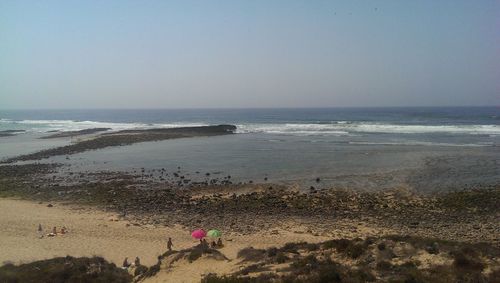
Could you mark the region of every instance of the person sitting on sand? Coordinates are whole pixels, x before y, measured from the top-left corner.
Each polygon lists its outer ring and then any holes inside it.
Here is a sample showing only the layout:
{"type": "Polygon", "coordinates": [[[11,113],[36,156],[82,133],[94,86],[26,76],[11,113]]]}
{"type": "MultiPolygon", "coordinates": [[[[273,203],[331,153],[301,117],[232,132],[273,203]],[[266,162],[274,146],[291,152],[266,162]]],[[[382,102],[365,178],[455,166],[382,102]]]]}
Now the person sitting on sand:
{"type": "Polygon", "coordinates": [[[140,265],[140,261],[139,257],[136,257],[134,263],[136,267],[140,266],[141,264],[140,265]]]}
{"type": "Polygon", "coordinates": [[[126,257],[123,262],[122,267],[125,269],[129,268],[131,265],[128,261],[128,257],[126,257]]]}
{"type": "Polygon", "coordinates": [[[172,241],[171,237],[168,238],[167,247],[168,251],[172,251],[173,244],[172,241]]]}
{"type": "Polygon", "coordinates": [[[218,238],[217,245],[218,248],[222,248],[224,246],[222,242],[221,238],[218,238]]]}
{"type": "Polygon", "coordinates": [[[67,229],[64,225],[61,229],[61,233],[60,231],[61,234],[66,234],[67,233],[67,229]]]}
{"type": "Polygon", "coordinates": [[[212,241],[211,246],[214,250],[217,246],[216,242],[214,241],[212,241]]]}
{"type": "Polygon", "coordinates": [[[52,232],[48,234],[47,235],[47,236],[52,237],[57,236],[57,231],[56,227],[53,227],[52,232]]]}

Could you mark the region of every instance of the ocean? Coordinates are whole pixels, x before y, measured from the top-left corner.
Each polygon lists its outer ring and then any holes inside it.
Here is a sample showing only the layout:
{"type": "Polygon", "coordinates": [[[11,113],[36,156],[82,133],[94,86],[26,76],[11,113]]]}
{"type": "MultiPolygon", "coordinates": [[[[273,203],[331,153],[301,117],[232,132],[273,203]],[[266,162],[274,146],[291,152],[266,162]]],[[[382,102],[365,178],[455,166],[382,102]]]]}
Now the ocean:
{"type": "Polygon", "coordinates": [[[68,161],[65,157],[54,157],[41,162],[58,162],[70,164],[73,171],[123,170],[128,171],[143,168],[166,168],[172,171],[179,167],[188,172],[209,172],[213,174],[228,175],[242,182],[273,182],[284,183],[303,189],[311,186],[322,187],[354,188],[361,190],[372,190],[395,187],[404,187],[424,191],[437,191],[499,184],[500,177],[500,108],[496,107],[421,107],[417,108],[326,108],[304,109],[240,109],[82,110],[0,110],[0,131],[13,130],[23,131],[12,136],[0,137],[0,159],[75,142],[79,138],[38,139],[54,131],[70,131],[101,127],[115,130],[223,124],[233,124],[237,126],[237,135],[160,141],[109,148],[72,155],[68,161]]]}

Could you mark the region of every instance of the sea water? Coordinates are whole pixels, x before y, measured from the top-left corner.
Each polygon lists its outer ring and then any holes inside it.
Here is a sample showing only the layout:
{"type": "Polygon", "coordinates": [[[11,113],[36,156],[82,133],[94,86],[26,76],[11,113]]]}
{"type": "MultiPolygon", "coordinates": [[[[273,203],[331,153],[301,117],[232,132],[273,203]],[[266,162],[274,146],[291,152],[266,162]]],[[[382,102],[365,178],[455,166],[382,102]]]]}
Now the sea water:
{"type": "Polygon", "coordinates": [[[0,130],[24,130],[14,136],[0,138],[0,159],[75,142],[79,138],[43,139],[38,138],[54,131],[70,131],[101,127],[111,130],[157,128],[222,124],[233,124],[238,127],[236,135],[182,139],[143,143],[120,147],[107,148],[73,155],[68,161],[65,157],[54,157],[43,161],[69,163],[73,169],[81,171],[154,169],[163,168],[173,171],[179,166],[187,172],[211,172],[212,176],[222,176],[231,175],[236,181],[277,182],[293,184],[303,188],[311,186],[320,187],[330,186],[372,190],[390,187],[407,187],[420,190],[433,191],[499,184],[500,178],[500,109],[496,107],[452,107],[446,108],[333,108],[311,109],[235,109],[89,110],[30,110],[0,111],[0,130]]]}

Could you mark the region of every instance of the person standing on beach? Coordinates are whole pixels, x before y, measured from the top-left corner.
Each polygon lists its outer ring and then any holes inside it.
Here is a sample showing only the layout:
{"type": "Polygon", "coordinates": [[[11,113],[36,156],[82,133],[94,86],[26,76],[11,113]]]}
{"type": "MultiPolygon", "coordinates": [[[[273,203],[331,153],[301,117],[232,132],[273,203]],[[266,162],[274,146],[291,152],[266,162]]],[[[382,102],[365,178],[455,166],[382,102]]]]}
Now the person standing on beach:
{"type": "Polygon", "coordinates": [[[168,239],[167,245],[168,251],[172,251],[172,249],[173,245],[172,240],[170,236],[168,239]]]}
{"type": "Polygon", "coordinates": [[[200,245],[203,252],[207,251],[209,249],[209,245],[207,241],[205,240],[207,239],[203,239],[202,238],[201,243],[200,245]]]}
{"type": "Polygon", "coordinates": [[[43,236],[43,230],[41,224],[39,224],[38,229],[39,238],[43,238],[44,234],[43,236]]]}

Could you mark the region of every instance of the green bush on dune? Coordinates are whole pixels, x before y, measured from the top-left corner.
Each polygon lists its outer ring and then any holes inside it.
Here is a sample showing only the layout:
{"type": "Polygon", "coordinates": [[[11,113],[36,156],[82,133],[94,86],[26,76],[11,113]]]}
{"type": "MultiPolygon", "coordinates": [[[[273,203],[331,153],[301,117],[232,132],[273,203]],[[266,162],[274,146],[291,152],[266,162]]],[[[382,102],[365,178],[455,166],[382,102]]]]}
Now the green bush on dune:
{"type": "Polygon", "coordinates": [[[126,283],[132,281],[132,276],[112,263],[110,263],[100,257],[91,257],[93,258],[83,257],[77,258],[66,256],[19,265],[7,264],[0,268],[0,282],[15,283],[28,282],[49,282],[53,283],[66,282],[72,282],[85,283],[89,282],[106,283],[126,283]]]}

